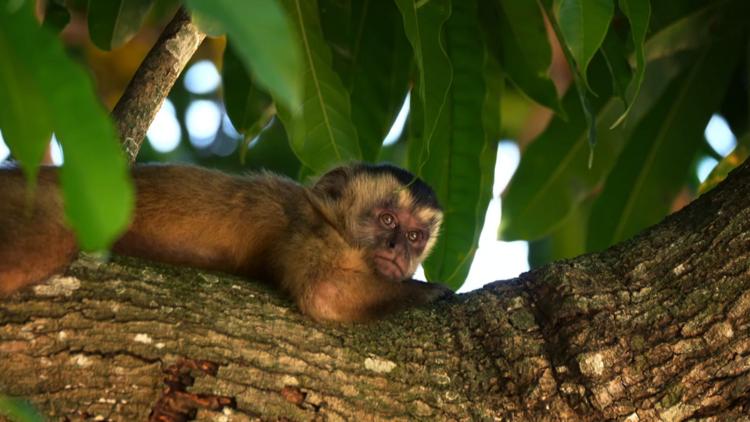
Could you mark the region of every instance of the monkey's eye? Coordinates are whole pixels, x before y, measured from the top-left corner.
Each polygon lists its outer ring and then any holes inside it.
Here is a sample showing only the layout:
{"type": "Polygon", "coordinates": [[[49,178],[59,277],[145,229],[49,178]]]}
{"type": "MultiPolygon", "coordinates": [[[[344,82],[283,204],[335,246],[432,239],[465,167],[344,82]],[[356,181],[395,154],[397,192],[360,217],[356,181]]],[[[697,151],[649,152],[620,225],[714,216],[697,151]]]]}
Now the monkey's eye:
{"type": "Polygon", "coordinates": [[[382,213],[379,218],[380,218],[381,223],[385,226],[389,228],[393,228],[395,226],[396,222],[395,216],[391,214],[386,212],[387,213],[382,213]]]}
{"type": "Polygon", "coordinates": [[[407,238],[410,242],[415,243],[421,240],[422,234],[420,231],[408,231],[406,235],[407,238]]]}

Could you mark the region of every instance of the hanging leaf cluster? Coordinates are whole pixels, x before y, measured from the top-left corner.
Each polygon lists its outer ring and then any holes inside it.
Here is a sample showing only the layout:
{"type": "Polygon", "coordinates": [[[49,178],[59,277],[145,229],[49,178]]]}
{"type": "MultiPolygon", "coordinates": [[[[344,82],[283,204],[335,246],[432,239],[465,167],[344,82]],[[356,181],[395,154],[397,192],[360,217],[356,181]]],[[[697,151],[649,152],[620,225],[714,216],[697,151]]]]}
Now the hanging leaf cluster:
{"type": "MultiPolygon", "coordinates": [[[[459,288],[469,271],[492,190],[497,143],[502,137],[518,135],[503,124],[506,97],[519,95],[555,113],[550,123],[522,152],[521,164],[503,198],[501,238],[541,241],[544,260],[600,249],[633,235],[666,215],[688,180],[697,156],[705,151],[702,131],[711,115],[726,108],[733,130],[747,130],[747,96],[726,96],[737,86],[747,91],[747,27],[742,20],[750,8],[745,0],[658,2],[642,0],[184,0],[196,24],[210,35],[227,37],[222,67],[224,107],[236,130],[278,160],[287,161],[300,178],[320,173],[341,162],[390,160],[409,168],[435,188],[446,214],[443,233],[424,269],[428,277],[459,288]],[[406,129],[395,146],[382,145],[406,97],[410,99],[406,129]],[[560,51],[571,73],[571,86],[564,91],[550,75],[554,51],[560,51]]],[[[32,1],[0,2],[0,55],[8,59],[0,63],[0,129],[12,152],[32,179],[51,134],[56,133],[66,155],[62,175],[69,219],[86,249],[105,249],[126,225],[132,208],[132,189],[112,126],[80,64],[68,57],[55,33],[71,22],[69,7],[85,10],[91,42],[105,51],[120,48],[147,24],[150,12],[171,2],[158,0],[80,1],[48,1],[42,27],[34,18],[32,1]]],[[[724,175],[732,165],[724,163],[724,175]]]]}

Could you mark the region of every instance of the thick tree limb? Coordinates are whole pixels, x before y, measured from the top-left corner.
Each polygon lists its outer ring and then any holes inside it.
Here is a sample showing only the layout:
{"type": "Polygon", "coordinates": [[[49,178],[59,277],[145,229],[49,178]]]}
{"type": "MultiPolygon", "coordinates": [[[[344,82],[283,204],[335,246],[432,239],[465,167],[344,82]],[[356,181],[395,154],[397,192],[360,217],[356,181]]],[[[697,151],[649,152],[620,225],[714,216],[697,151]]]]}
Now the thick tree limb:
{"type": "Polygon", "coordinates": [[[53,419],[101,416],[113,420],[144,420],[151,412],[233,420],[414,420],[467,420],[676,421],[694,418],[749,421],[750,405],[750,163],[746,163],[717,188],[638,237],[606,251],[557,263],[423,310],[413,310],[370,325],[318,325],[305,318],[277,293],[259,284],[227,276],[176,268],[151,266],[123,258],[106,265],[80,259],[65,275],[0,302],[0,392],[27,397],[53,419]]]}
{"type": "Polygon", "coordinates": [[[134,162],[149,126],[178,77],[191,57],[206,36],[192,23],[188,14],[183,8],[179,8],[171,22],[167,25],[159,38],[139,67],[115,107],[112,113],[121,141],[130,161],[134,162]]]}

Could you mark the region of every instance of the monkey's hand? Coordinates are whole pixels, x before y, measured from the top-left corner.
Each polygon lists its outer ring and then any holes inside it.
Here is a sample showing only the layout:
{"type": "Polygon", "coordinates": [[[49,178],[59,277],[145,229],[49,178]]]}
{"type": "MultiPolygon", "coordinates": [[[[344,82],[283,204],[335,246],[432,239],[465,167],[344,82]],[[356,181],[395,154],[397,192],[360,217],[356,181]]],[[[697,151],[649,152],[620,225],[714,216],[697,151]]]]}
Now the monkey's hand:
{"type": "Polygon", "coordinates": [[[419,302],[414,304],[416,305],[430,303],[438,300],[451,298],[455,296],[455,292],[451,289],[443,284],[435,282],[424,282],[412,279],[407,279],[401,283],[414,283],[417,289],[421,289],[423,293],[419,302]]]}
{"type": "Polygon", "coordinates": [[[425,305],[454,295],[453,291],[443,285],[435,283],[427,283],[410,279],[399,282],[388,281],[367,273],[347,273],[340,276],[318,280],[306,294],[295,295],[296,301],[302,312],[319,321],[337,321],[342,322],[375,320],[393,312],[411,307],[425,305]]]}

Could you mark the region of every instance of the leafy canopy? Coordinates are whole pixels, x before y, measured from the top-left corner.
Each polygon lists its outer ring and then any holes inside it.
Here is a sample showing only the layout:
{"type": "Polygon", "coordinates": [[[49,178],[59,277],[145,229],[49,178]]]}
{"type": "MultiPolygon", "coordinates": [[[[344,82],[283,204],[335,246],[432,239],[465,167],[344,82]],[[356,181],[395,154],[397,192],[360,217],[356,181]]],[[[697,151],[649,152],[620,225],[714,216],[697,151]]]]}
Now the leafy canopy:
{"type": "MultiPolygon", "coordinates": [[[[213,1],[185,0],[195,22],[211,36],[226,36],[222,70],[224,107],[233,124],[252,148],[247,159],[253,165],[275,166],[299,177],[320,173],[340,161],[385,159],[404,165],[433,186],[446,212],[443,234],[425,268],[428,277],[459,288],[468,273],[492,190],[497,143],[502,138],[516,139],[531,119],[528,111],[542,106],[555,113],[544,131],[523,148],[521,163],[503,198],[502,238],[532,240],[532,261],[537,263],[603,248],[634,235],[672,211],[680,195],[698,189],[693,170],[698,157],[712,154],[703,141],[703,129],[713,113],[723,112],[735,133],[747,133],[747,56],[748,32],[742,20],[750,7],[745,0],[658,2],[647,0],[291,0],[213,1]],[[407,93],[411,93],[405,132],[394,145],[382,146],[407,93]],[[552,75],[557,51],[570,72],[571,87],[552,75]]],[[[70,13],[86,13],[90,39],[99,49],[122,51],[165,2],[153,0],[98,2],[48,2],[43,27],[34,20],[32,1],[1,1],[0,7],[0,83],[0,130],[15,157],[32,180],[53,132],[62,144],[65,157],[62,178],[68,217],[85,249],[106,249],[126,225],[132,209],[132,186],[110,122],[81,63],[66,55],[61,40],[53,34],[71,23],[70,13]]],[[[722,175],[748,153],[742,143],[719,167],[722,175]]]]}

